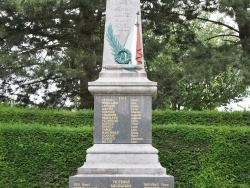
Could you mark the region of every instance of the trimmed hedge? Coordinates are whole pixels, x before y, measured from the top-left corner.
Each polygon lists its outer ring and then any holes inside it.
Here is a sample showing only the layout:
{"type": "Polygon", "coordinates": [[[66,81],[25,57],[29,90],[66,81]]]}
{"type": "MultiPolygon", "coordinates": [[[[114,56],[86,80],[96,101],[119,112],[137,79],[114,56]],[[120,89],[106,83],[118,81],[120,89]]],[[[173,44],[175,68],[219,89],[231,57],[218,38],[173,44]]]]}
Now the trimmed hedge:
{"type": "MultiPolygon", "coordinates": [[[[161,165],[167,168],[168,174],[175,176],[175,188],[249,188],[250,182],[250,127],[229,127],[174,125],[162,125],[153,127],[153,145],[159,150],[159,154],[161,165]]],[[[42,187],[51,188],[68,188],[68,179],[70,175],[75,175],[78,167],[82,166],[85,160],[85,152],[92,144],[92,128],[88,127],[81,128],[57,127],[48,127],[40,125],[30,125],[18,124],[12,125],[0,123],[0,187],[3,188],[37,188],[42,187]]]]}
{"type": "Polygon", "coordinates": [[[171,124],[175,123],[179,124],[206,125],[213,125],[222,126],[226,125],[233,126],[250,126],[250,113],[249,111],[241,112],[229,112],[207,111],[158,111],[154,111],[153,114],[152,120],[154,124],[171,124]]]}
{"type": "Polygon", "coordinates": [[[153,143],[156,148],[159,149],[159,155],[162,166],[167,167],[168,173],[174,175],[175,179],[175,187],[178,188],[245,188],[250,188],[250,162],[249,158],[250,154],[250,127],[242,127],[234,128],[226,126],[219,127],[211,126],[200,126],[178,125],[166,125],[164,126],[156,126],[153,130],[153,143]]]}
{"type": "MultiPolygon", "coordinates": [[[[89,125],[93,126],[94,114],[92,110],[82,110],[74,112],[69,111],[57,110],[45,110],[33,109],[10,107],[5,107],[0,105],[0,122],[5,123],[24,123],[33,124],[31,123],[47,125],[55,126],[53,125],[77,127],[89,125]]],[[[152,116],[152,120],[153,124],[174,124],[172,123],[181,124],[188,124],[197,125],[195,124],[204,125],[215,125],[219,126],[223,125],[238,126],[250,126],[250,112],[228,112],[206,111],[197,112],[193,111],[181,111],[177,112],[173,111],[154,111],[152,116]]]]}
{"type": "Polygon", "coordinates": [[[26,108],[6,107],[0,106],[0,122],[7,123],[13,123],[30,124],[34,123],[35,124],[48,125],[55,126],[53,125],[77,127],[81,126],[92,125],[93,123],[93,111],[91,110],[82,110],[74,112],[70,111],[62,110],[57,110],[53,109],[49,110],[31,109],[26,108]]]}
{"type": "Polygon", "coordinates": [[[37,188],[44,187],[48,188],[53,187],[57,188],[60,187],[67,187],[68,183],[68,177],[73,174],[75,174],[77,169],[85,160],[85,152],[92,144],[92,128],[87,128],[89,127],[79,129],[75,128],[45,127],[41,125],[25,125],[19,124],[6,126],[4,123],[0,127],[0,187],[3,188],[37,188]]]}

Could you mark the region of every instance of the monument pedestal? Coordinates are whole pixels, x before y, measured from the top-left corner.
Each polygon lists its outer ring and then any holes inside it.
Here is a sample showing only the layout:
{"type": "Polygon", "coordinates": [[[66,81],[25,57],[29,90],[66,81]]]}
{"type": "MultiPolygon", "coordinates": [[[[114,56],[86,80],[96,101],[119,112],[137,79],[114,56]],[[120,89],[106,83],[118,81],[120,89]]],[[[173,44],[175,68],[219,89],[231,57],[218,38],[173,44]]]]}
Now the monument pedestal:
{"type": "Polygon", "coordinates": [[[174,178],[166,174],[166,169],[160,165],[158,157],[158,150],[151,145],[152,141],[152,99],[156,97],[156,83],[148,80],[144,74],[140,74],[126,73],[124,77],[117,77],[110,73],[108,78],[104,76],[108,75],[104,72],[97,81],[89,83],[89,90],[94,96],[95,109],[94,110],[94,145],[87,150],[86,161],[83,166],[79,168],[76,176],[70,177],[70,188],[120,188],[124,187],[137,188],[174,188],[174,178]]]}
{"type": "Polygon", "coordinates": [[[93,147],[87,150],[87,157],[86,162],[82,167],[78,169],[78,174],[92,174],[121,175],[166,175],[166,169],[162,168],[158,161],[158,154],[157,156],[158,151],[149,144],[95,144],[93,147]]]}
{"type": "Polygon", "coordinates": [[[87,156],[86,163],[82,167],[78,169],[78,175],[71,178],[71,187],[80,188],[86,187],[97,188],[119,188],[123,187],[138,188],[147,188],[151,187],[158,188],[168,188],[173,187],[173,178],[166,175],[166,170],[159,164],[157,155],[158,151],[149,144],[95,144],[93,147],[87,150],[87,156]]]}

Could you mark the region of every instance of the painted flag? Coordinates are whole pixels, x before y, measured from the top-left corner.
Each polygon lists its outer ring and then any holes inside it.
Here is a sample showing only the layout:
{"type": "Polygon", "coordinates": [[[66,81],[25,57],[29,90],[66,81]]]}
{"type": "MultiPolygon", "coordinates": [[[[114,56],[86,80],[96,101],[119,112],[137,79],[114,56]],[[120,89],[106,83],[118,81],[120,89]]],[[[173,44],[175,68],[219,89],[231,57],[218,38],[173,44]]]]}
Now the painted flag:
{"type": "Polygon", "coordinates": [[[133,65],[137,65],[136,56],[136,50],[137,34],[137,30],[136,30],[137,28],[135,24],[136,24],[136,18],[133,25],[133,26],[130,31],[129,35],[127,39],[124,47],[130,51],[131,53],[131,64],[133,65]]]}
{"type": "Polygon", "coordinates": [[[141,36],[140,27],[141,26],[137,25],[137,35],[136,50],[136,57],[137,65],[141,65],[143,60],[143,56],[142,47],[141,36]]]}

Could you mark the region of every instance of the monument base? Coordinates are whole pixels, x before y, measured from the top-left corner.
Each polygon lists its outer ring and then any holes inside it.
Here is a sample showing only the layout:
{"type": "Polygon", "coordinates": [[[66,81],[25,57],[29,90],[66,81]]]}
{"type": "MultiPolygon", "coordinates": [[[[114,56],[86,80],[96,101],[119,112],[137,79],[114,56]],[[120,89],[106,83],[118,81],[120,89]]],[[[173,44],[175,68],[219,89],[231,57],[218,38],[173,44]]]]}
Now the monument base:
{"type": "Polygon", "coordinates": [[[128,176],[120,175],[78,175],[70,177],[69,186],[71,188],[174,188],[174,180],[173,176],[167,176],[169,175],[161,176],[144,176],[126,175],[128,176]]]}
{"type": "Polygon", "coordinates": [[[172,176],[166,175],[166,169],[161,166],[158,160],[158,150],[154,148],[151,144],[96,144],[87,150],[86,161],[82,167],[78,168],[78,174],[75,176],[71,176],[69,180],[69,188],[174,188],[174,177],[172,176]]]}

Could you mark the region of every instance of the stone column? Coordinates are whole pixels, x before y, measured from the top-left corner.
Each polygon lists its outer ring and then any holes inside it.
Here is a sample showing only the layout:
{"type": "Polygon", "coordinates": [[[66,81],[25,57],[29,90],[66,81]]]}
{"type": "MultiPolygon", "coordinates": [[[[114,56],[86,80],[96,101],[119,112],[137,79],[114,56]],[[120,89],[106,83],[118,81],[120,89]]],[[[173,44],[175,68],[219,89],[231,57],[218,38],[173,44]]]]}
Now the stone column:
{"type": "Polygon", "coordinates": [[[148,80],[144,67],[144,61],[143,57],[140,8],[140,0],[107,0],[105,33],[104,42],[103,65],[98,80],[89,83],[89,90],[94,96],[94,145],[87,150],[86,161],[83,166],[79,168],[76,176],[70,177],[69,186],[71,188],[148,188],[152,187],[157,188],[174,188],[174,180],[173,176],[166,175],[166,169],[161,166],[158,159],[158,150],[152,147],[152,100],[156,98],[157,90],[157,83],[148,80]]]}

